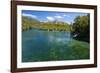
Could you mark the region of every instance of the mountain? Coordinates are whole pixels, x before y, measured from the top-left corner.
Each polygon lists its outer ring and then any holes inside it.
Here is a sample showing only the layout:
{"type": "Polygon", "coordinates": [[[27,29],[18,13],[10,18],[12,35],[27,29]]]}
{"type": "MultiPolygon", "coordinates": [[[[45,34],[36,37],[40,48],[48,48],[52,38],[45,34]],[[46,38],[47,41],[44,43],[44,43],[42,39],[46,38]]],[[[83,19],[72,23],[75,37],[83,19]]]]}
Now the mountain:
{"type": "Polygon", "coordinates": [[[63,31],[70,31],[70,27],[72,27],[67,23],[60,21],[55,21],[49,22],[51,21],[47,22],[40,22],[39,20],[32,18],[24,16],[22,16],[22,29],[23,31],[28,30],[32,28],[44,30],[50,30],[63,31]]]}
{"type": "Polygon", "coordinates": [[[31,29],[34,24],[40,24],[40,22],[36,19],[24,16],[22,16],[22,30],[26,30],[31,29]]]}

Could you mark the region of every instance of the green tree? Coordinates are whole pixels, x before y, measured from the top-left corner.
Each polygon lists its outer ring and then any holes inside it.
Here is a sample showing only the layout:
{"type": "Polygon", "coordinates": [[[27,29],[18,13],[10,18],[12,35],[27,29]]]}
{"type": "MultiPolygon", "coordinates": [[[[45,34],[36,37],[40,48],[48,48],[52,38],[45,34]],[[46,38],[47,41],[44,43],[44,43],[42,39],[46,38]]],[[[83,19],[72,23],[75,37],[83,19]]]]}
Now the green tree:
{"type": "Polygon", "coordinates": [[[90,25],[90,21],[89,16],[90,18],[89,14],[86,16],[80,16],[76,17],[72,26],[72,35],[75,37],[72,37],[78,40],[89,42],[89,34],[90,36],[89,32],[90,28],[89,29],[90,25]],[[74,36],[75,35],[77,36],[74,36]]]}
{"type": "Polygon", "coordinates": [[[35,24],[39,24],[40,22],[37,20],[29,17],[23,16],[22,17],[22,30],[24,31],[32,28],[35,24]]]}

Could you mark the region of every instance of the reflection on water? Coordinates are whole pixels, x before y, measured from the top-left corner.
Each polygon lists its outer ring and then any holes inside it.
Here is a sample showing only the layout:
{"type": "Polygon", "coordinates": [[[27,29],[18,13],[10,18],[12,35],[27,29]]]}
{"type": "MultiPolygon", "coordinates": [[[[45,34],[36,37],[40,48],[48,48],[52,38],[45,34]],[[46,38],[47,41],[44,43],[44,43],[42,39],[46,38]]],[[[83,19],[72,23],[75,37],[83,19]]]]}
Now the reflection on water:
{"type": "Polygon", "coordinates": [[[48,33],[48,42],[54,42],[52,41],[61,42],[66,42],[70,41],[71,37],[70,38],[70,33],[68,32],[60,32],[56,31],[54,32],[48,33]],[[53,33],[54,33],[54,34],[53,35],[53,33]]]}
{"type": "Polygon", "coordinates": [[[35,58],[41,58],[46,56],[44,55],[48,55],[49,57],[50,49],[55,48],[63,48],[64,46],[60,44],[63,43],[68,43],[66,42],[70,41],[71,37],[70,39],[70,33],[69,32],[65,32],[53,31],[48,31],[34,30],[33,29],[31,30],[22,32],[22,47],[23,51],[22,49],[23,53],[22,51],[23,61],[37,60],[39,60],[35,58]]]}
{"type": "Polygon", "coordinates": [[[71,48],[68,47],[69,42],[71,41],[71,37],[70,32],[65,32],[61,31],[63,32],[55,31],[46,31],[38,30],[30,29],[32,30],[24,31],[22,33],[22,62],[30,62],[45,61],[60,60],[69,59],[76,59],[76,57],[74,58],[73,55],[75,54],[71,55],[71,52],[72,54],[71,48]],[[67,56],[69,57],[66,57],[67,56]]]}

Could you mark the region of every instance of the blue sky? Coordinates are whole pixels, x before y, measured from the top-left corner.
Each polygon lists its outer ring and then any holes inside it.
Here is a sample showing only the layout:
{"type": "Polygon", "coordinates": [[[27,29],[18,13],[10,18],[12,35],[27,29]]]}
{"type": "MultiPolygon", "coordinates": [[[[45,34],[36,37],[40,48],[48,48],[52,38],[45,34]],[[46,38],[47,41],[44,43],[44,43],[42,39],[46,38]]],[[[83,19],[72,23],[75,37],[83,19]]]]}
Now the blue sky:
{"type": "Polygon", "coordinates": [[[77,16],[83,16],[89,14],[87,13],[82,13],[68,12],[54,12],[48,11],[50,12],[46,11],[40,11],[26,10],[22,10],[22,16],[25,16],[37,19],[42,22],[52,21],[56,20],[65,22],[69,23],[69,24],[74,22],[74,20],[76,17],[77,16]]]}

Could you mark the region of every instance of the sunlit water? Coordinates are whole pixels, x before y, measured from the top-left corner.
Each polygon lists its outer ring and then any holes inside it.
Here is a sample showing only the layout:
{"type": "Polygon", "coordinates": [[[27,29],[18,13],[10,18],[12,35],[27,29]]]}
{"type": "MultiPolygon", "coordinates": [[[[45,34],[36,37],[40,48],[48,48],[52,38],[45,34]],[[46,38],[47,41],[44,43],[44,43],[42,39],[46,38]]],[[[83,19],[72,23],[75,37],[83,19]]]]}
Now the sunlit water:
{"type": "MultiPolygon", "coordinates": [[[[24,31],[22,33],[22,61],[25,62],[30,62],[45,61],[59,60],[63,60],[68,58],[64,57],[65,56],[68,54],[69,54],[70,48],[67,46],[70,41],[71,41],[71,37],[70,32],[68,32],[60,31],[62,32],[58,31],[48,31],[38,30],[30,29],[32,30],[24,31]]],[[[70,59],[69,57],[68,59],[70,59]]]]}

